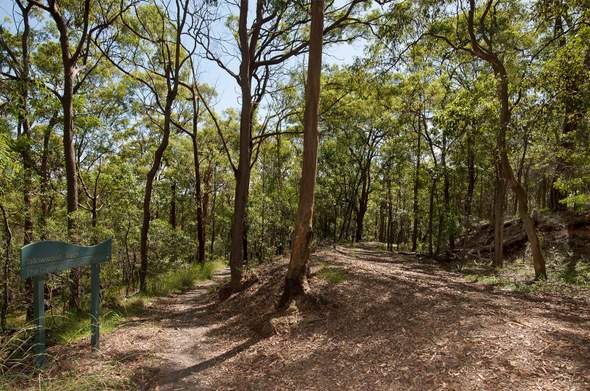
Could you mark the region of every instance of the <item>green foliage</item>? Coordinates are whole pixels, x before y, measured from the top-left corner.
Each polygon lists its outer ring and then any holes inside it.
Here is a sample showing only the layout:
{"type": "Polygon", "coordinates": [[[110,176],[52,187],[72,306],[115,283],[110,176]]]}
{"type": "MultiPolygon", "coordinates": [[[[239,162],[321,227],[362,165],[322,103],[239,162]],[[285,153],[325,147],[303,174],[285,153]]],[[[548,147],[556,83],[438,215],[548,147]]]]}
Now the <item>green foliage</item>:
{"type": "Polygon", "coordinates": [[[574,260],[570,260],[560,267],[561,270],[558,273],[559,279],[567,283],[576,285],[590,289],[590,263],[580,260],[576,262],[574,260]]]}
{"type": "Polygon", "coordinates": [[[551,260],[548,266],[550,271],[548,281],[534,281],[532,271],[528,268],[526,259],[517,259],[508,263],[501,269],[490,269],[474,263],[467,263],[463,268],[463,276],[467,282],[489,285],[504,290],[525,293],[565,293],[575,295],[577,291],[590,289],[590,265],[587,260],[580,259],[576,260],[551,260]]]}
{"type": "Polygon", "coordinates": [[[211,278],[215,270],[221,269],[224,265],[219,262],[206,262],[204,265],[196,264],[182,266],[178,269],[159,275],[149,281],[147,293],[148,296],[166,296],[175,293],[179,293],[191,289],[196,281],[205,280],[211,278]]]}

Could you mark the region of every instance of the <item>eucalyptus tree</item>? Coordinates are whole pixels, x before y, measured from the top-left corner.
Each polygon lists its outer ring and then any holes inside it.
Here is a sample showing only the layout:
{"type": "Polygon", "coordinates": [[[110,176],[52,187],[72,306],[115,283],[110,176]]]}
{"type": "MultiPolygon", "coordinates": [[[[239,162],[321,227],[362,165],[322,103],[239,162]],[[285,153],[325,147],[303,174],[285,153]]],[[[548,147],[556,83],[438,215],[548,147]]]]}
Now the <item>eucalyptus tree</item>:
{"type": "MultiPolygon", "coordinates": [[[[199,131],[200,127],[204,122],[204,111],[211,110],[210,106],[207,102],[215,95],[215,91],[206,85],[198,85],[198,81],[195,64],[190,58],[190,71],[191,83],[181,82],[182,86],[187,90],[189,96],[185,98],[190,107],[186,111],[186,115],[181,115],[177,121],[173,121],[176,127],[189,136],[192,146],[194,169],[194,187],[196,206],[196,235],[198,244],[196,258],[197,262],[201,263],[205,263],[206,241],[206,226],[208,202],[210,192],[203,188],[209,185],[212,173],[211,160],[207,170],[202,170],[201,165],[203,158],[201,142],[204,138],[199,141],[199,131]]],[[[213,114],[212,119],[218,121],[213,114]]]]}
{"type": "MultiPolygon", "coordinates": [[[[216,64],[232,78],[240,88],[240,110],[239,153],[237,165],[231,160],[231,155],[227,152],[236,180],[232,226],[230,262],[231,276],[230,288],[235,291],[240,289],[244,256],[245,225],[251,170],[257,156],[255,149],[265,137],[266,127],[261,127],[258,135],[253,134],[253,125],[256,113],[276,74],[278,66],[308,50],[308,40],[306,27],[310,20],[307,3],[303,2],[273,1],[257,0],[252,8],[248,0],[240,0],[240,3],[229,3],[235,6],[235,14],[228,17],[228,27],[233,31],[238,31],[230,48],[223,38],[215,37],[210,30],[195,36],[196,41],[200,44],[207,58],[216,64]],[[238,70],[232,68],[232,57],[228,58],[224,53],[229,53],[238,60],[238,70]],[[254,17],[249,18],[250,9],[254,9],[254,17]],[[217,44],[222,49],[216,50],[217,44]]],[[[344,28],[358,22],[352,17],[366,0],[351,0],[342,4],[331,3],[325,15],[328,22],[323,30],[327,43],[352,39],[344,34],[344,28]]],[[[219,18],[212,16],[214,21],[219,18]]]]}
{"type": "MultiPolygon", "coordinates": [[[[92,43],[119,15],[121,9],[118,2],[105,2],[93,6],[92,0],[85,0],[80,3],[73,3],[61,4],[56,0],[39,1],[35,0],[30,0],[29,3],[48,13],[57,27],[63,75],[61,88],[51,90],[61,103],[63,119],[63,142],[67,190],[67,217],[68,236],[71,241],[77,241],[75,214],[78,208],[78,182],[77,178],[74,139],[74,97],[85,82],[102,60],[101,56],[92,53],[92,43]]],[[[80,270],[76,268],[71,271],[71,286],[70,305],[76,309],[80,308],[80,270]]]]}
{"type": "Polygon", "coordinates": [[[141,4],[132,4],[127,11],[122,13],[119,22],[111,31],[110,35],[99,43],[101,50],[116,68],[139,85],[138,93],[143,97],[144,114],[149,120],[151,126],[161,132],[161,137],[155,150],[150,168],[147,172],[143,200],[143,214],[140,238],[140,291],[145,292],[147,288],[146,281],[148,270],[148,240],[151,217],[151,204],[154,182],[161,165],[164,154],[169,144],[173,122],[174,109],[182,81],[188,77],[191,56],[195,53],[196,44],[187,50],[182,42],[188,36],[201,28],[202,20],[198,11],[202,5],[188,0],[174,2],[176,3],[152,1],[141,4]]]}
{"type": "Polygon", "coordinates": [[[364,222],[368,207],[369,197],[373,190],[373,173],[376,161],[379,157],[381,145],[389,133],[393,114],[390,109],[392,92],[391,84],[388,76],[375,74],[359,67],[354,66],[340,69],[332,68],[325,78],[324,102],[322,106],[321,116],[325,126],[324,134],[326,138],[334,138],[335,142],[344,146],[345,152],[334,155],[335,160],[327,163],[336,165],[340,171],[336,182],[350,182],[345,185],[351,188],[347,195],[348,200],[343,221],[347,228],[343,231],[348,231],[353,211],[355,220],[354,241],[364,240],[364,222]]]}
{"type": "Polygon", "coordinates": [[[298,211],[294,229],[294,234],[291,255],[283,293],[278,306],[284,307],[290,303],[294,297],[304,293],[304,288],[313,230],[312,231],[319,141],[319,130],[318,125],[319,117],[323,37],[324,23],[324,0],[311,0],[311,19],[309,60],[307,76],[304,121],[304,138],[303,161],[298,211]]]}
{"type": "MultiPolygon", "coordinates": [[[[475,0],[469,0],[467,16],[458,13],[456,17],[463,23],[446,29],[439,23],[430,31],[433,36],[442,40],[455,50],[464,52],[485,63],[491,67],[496,83],[496,97],[499,107],[498,111],[499,119],[496,140],[495,160],[498,180],[496,182],[496,200],[502,203],[505,196],[505,182],[513,190],[518,200],[518,210],[531,246],[536,278],[546,279],[545,262],[533,220],[529,213],[527,191],[517,179],[509,159],[506,138],[511,125],[511,116],[514,106],[523,94],[523,90],[518,90],[520,73],[517,67],[525,61],[520,54],[521,50],[513,43],[519,33],[513,29],[514,25],[509,15],[523,13],[519,2],[511,2],[504,4],[498,4],[493,0],[487,0],[479,7],[475,0]],[[511,101],[512,93],[511,86],[517,88],[515,101],[511,101]],[[456,37],[448,37],[452,31],[456,37]]],[[[495,264],[501,266],[503,258],[503,231],[504,205],[497,204],[495,210],[495,264]]]]}

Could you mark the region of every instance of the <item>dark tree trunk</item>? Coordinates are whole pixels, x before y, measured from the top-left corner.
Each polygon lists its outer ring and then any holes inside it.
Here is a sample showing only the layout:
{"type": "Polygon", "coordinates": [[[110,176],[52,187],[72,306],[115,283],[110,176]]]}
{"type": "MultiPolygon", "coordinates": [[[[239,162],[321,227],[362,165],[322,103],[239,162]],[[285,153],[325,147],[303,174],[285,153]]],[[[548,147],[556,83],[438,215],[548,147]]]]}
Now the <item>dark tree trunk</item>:
{"type": "Polygon", "coordinates": [[[20,111],[18,120],[20,129],[18,137],[24,141],[20,144],[23,167],[23,203],[24,225],[23,246],[34,240],[33,231],[32,206],[31,200],[33,164],[31,156],[31,137],[30,132],[29,93],[30,83],[29,76],[30,72],[29,43],[30,28],[29,21],[29,14],[32,8],[31,3],[24,7],[19,2],[18,4],[22,11],[23,27],[23,32],[21,38],[21,59],[20,90],[19,103],[20,111]]]}
{"type": "Polygon", "coordinates": [[[396,208],[397,211],[402,210],[402,211],[399,215],[399,222],[398,224],[399,228],[397,232],[396,243],[396,247],[398,251],[402,243],[405,243],[404,227],[406,226],[406,222],[407,216],[405,213],[405,206],[406,208],[405,197],[402,201],[401,191],[401,187],[398,187],[397,195],[396,208]]]}
{"type": "Polygon", "coordinates": [[[339,236],[338,241],[347,240],[348,240],[350,229],[352,217],[353,209],[353,201],[349,200],[348,200],[346,209],[345,214],[343,218],[342,224],[339,236]]]}
{"type": "Polygon", "coordinates": [[[421,158],[421,143],[420,122],[418,121],[417,143],[416,146],[416,155],[415,174],[413,192],[413,217],[412,240],[412,251],[417,251],[417,246],[419,219],[419,193],[420,181],[419,177],[421,158]]]}
{"type": "Polygon", "coordinates": [[[391,186],[391,182],[388,178],[387,183],[387,222],[386,231],[387,249],[392,252],[393,246],[393,210],[392,201],[391,186]]]}
{"type": "MultiPolygon", "coordinates": [[[[196,219],[197,248],[196,261],[202,265],[205,261],[206,235],[205,230],[207,201],[206,196],[203,196],[202,187],[202,183],[200,163],[200,158],[198,138],[198,123],[200,115],[199,100],[193,90],[192,108],[193,112],[192,125],[192,133],[189,134],[191,138],[193,154],[195,185],[196,219]]],[[[196,75],[192,76],[196,81],[196,75]]]]}
{"type": "Polygon", "coordinates": [[[355,240],[358,242],[363,241],[364,220],[368,207],[368,203],[369,189],[371,181],[370,172],[370,160],[365,168],[361,178],[361,192],[359,200],[359,205],[357,210],[356,219],[356,225],[355,240]]]}
{"type": "Polygon", "coordinates": [[[377,236],[379,242],[384,243],[386,242],[387,230],[387,219],[386,215],[387,207],[387,202],[384,200],[382,200],[379,205],[378,216],[378,229],[377,236]]]}
{"type": "Polygon", "coordinates": [[[211,233],[210,250],[210,254],[214,254],[214,245],[216,237],[216,206],[217,196],[216,181],[215,168],[214,166],[212,177],[212,191],[213,193],[212,198],[211,213],[210,211],[211,217],[211,233]]]}
{"type": "Polygon", "coordinates": [[[468,231],[471,226],[471,213],[474,193],[475,183],[475,154],[473,146],[473,140],[470,132],[467,138],[467,156],[468,180],[466,197],[465,202],[465,207],[464,226],[468,231]]]}
{"type": "MultiPolygon", "coordinates": [[[[444,228],[445,215],[446,211],[445,211],[443,206],[443,208],[439,208],[438,213],[437,236],[435,250],[435,255],[438,255],[440,253],[443,240],[444,228]]],[[[436,193],[435,192],[435,197],[436,203],[440,202],[436,193]]]]}
{"type": "Polygon", "coordinates": [[[205,234],[203,206],[203,198],[202,194],[200,168],[198,146],[196,127],[191,138],[193,146],[194,169],[195,175],[195,197],[197,208],[196,216],[197,226],[197,240],[198,244],[197,255],[197,262],[201,263],[201,264],[205,262],[205,234]]]}
{"type": "Polygon", "coordinates": [[[500,173],[500,169],[496,168],[495,184],[494,191],[494,267],[503,267],[503,254],[504,232],[504,210],[505,206],[504,203],[506,190],[505,187],[505,182],[500,173]]]}

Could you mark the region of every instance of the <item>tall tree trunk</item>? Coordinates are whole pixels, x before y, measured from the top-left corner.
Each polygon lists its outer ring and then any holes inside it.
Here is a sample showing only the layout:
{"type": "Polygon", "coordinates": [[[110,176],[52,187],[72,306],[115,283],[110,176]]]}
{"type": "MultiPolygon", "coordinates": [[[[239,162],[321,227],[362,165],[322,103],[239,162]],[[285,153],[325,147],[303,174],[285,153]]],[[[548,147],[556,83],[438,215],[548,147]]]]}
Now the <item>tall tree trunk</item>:
{"type": "Polygon", "coordinates": [[[313,0],[311,4],[311,24],[309,58],[306,91],[306,100],[304,116],[304,139],[303,162],[298,211],[294,231],[294,236],[290,260],[285,282],[285,288],[279,304],[282,308],[290,303],[294,297],[304,293],[307,263],[309,259],[313,217],[319,135],[318,123],[319,115],[320,85],[322,56],[323,24],[324,0],[313,0]]]}
{"type": "Polygon", "coordinates": [[[379,203],[378,216],[378,227],[377,238],[380,243],[386,243],[387,227],[387,216],[386,218],[387,203],[384,199],[379,203]]]}
{"type": "MultiPolygon", "coordinates": [[[[197,245],[198,245],[196,257],[197,262],[201,264],[205,263],[205,250],[206,244],[205,239],[205,232],[207,200],[207,195],[203,196],[202,187],[202,182],[200,166],[200,157],[198,139],[198,130],[200,111],[198,96],[193,90],[192,105],[193,114],[192,121],[192,133],[189,134],[191,138],[192,144],[194,166],[195,184],[196,220],[197,245]]],[[[196,76],[193,72],[193,78],[196,84],[196,76]]]]}
{"type": "Polygon", "coordinates": [[[202,257],[203,263],[205,260],[206,238],[207,227],[210,223],[211,217],[209,207],[210,209],[210,203],[209,199],[211,195],[212,191],[212,177],[214,168],[213,166],[214,162],[209,161],[204,177],[202,181],[204,189],[202,192],[201,208],[202,212],[202,234],[203,252],[202,257]]]}
{"type": "Polygon", "coordinates": [[[396,212],[399,212],[398,217],[399,215],[399,224],[398,222],[399,229],[397,230],[396,243],[396,248],[399,252],[400,247],[403,241],[405,244],[404,231],[406,216],[406,203],[405,196],[402,201],[401,188],[401,184],[398,184],[397,196],[396,205],[396,212]]]}
{"type": "Polygon", "coordinates": [[[386,230],[387,250],[392,251],[393,247],[393,209],[392,202],[391,185],[391,181],[388,177],[387,184],[387,226],[386,230]]]}
{"type": "Polygon", "coordinates": [[[345,214],[343,217],[341,228],[339,236],[338,241],[346,240],[348,239],[349,231],[351,223],[353,210],[353,201],[351,200],[347,200],[347,206],[345,210],[345,214]]]}
{"type": "Polygon", "coordinates": [[[234,201],[234,213],[232,222],[231,233],[230,272],[231,273],[230,288],[234,291],[238,291],[241,287],[242,271],[244,256],[243,248],[245,221],[250,177],[251,133],[252,109],[250,55],[247,24],[248,20],[248,0],[241,0],[238,24],[238,33],[240,45],[241,61],[239,70],[241,93],[241,103],[239,149],[239,160],[237,170],[235,174],[236,182],[234,201]]]}
{"type": "Polygon", "coordinates": [[[534,222],[528,212],[528,196],[522,184],[517,181],[509,161],[506,143],[506,134],[509,128],[511,119],[511,110],[509,100],[509,80],[506,68],[500,58],[492,49],[492,44],[485,48],[480,45],[476,36],[474,23],[476,8],[476,0],[470,0],[467,22],[472,54],[488,63],[493,69],[497,87],[497,96],[500,106],[499,111],[500,121],[497,133],[497,155],[496,160],[499,164],[500,173],[517,197],[519,214],[522,221],[531,247],[536,279],[546,279],[547,277],[544,258],[541,249],[534,222]]]}
{"type": "MultiPolygon", "coordinates": [[[[65,163],[65,167],[67,190],[66,198],[67,210],[67,235],[70,242],[78,243],[78,236],[75,213],[78,208],[78,185],[77,181],[74,142],[73,115],[74,81],[76,61],[78,59],[72,57],[69,40],[67,24],[57,5],[54,2],[50,11],[59,31],[59,37],[61,52],[63,76],[63,93],[60,99],[63,112],[63,144],[65,163]]],[[[69,306],[76,310],[80,310],[80,268],[75,268],[70,270],[70,287],[69,306]]]]}
{"type": "MultiPolygon", "coordinates": [[[[435,250],[435,255],[439,254],[441,249],[444,232],[444,220],[446,211],[445,211],[443,206],[443,208],[439,208],[438,213],[438,217],[437,236],[435,250]]],[[[438,198],[436,192],[435,195],[435,199],[438,204],[438,198]]]]}
{"type": "Polygon", "coordinates": [[[515,194],[518,200],[518,207],[519,215],[523,223],[531,248],[536,279],[547,279],[545,261],[541,249],[534,222],[529,214],[528,205],[528,197],[526,191],[520,182],[516,179],[508,158],[505,138],[510,122],[510,114],[508,88],[508,78],[506,73],[502,66],[497,73],[498,83],[498,93],[501,103],[500,112],[501,124],[498,136],[498,140],[500,156],[501,172],[504,178],[515,194]]]}
{"type": "Polygon", "coordinates": [[[197,262],[201,263],[201,264],[205,262],[205,234],[203,210],[203,198],[202,193],[200,167],[197,134],[196,128],[194,123],[193,128],[194,133],[191,138],[193,149],[195,183],[195,197],[197,208],[196,214],[197,230],[197,240],[198,244],[197,255],[197,262]]]}
{"type": "Polygon", "coordinates": [[[419,220],[419,198],[418,200],[420,183],[419,175],[421,159],[421,140],[420,125],[420,121],[418,121],[417,143],[416,146],[416,154],[415,175],[413,191],[413,218],[412,241],[412,251],[416,251],[417,249],[418,230],[419,220]]]}
{"type": "Polygon", "coordinates": [[[464,227],[469,230],[471,226],[471,215],[473,200],[475,184],[475,153],[473,147],[473,140],[471,136],[471,132],[469,132],[467,139],[467,159],[468,177],[467,192],[465,200],[465,206],[464,227]]]}
{"type": "Polygon", "coordinates": [[[214,254],[214,245],[216,237],[216,205],[217,197],[216,178],[216,174],[215,176],[216,170],[214,165],[213,169],[212,180],[212,193],[213,191],[211,209],[210,213],[211,217],[211,231],[210,250],[210,254],[214,254]]]}
{"type": "Polygon", "coordinates": [[[139,273],[140,287],[140,291],[144,293],[147,291],[148,254],[148,238],[151,219],[151,201],[154,181],[161,164],[162,159],[169,142],[172,106],[175,96],[169,95],[166,100],[166,104],[164,112],[164,122],[162,138],[158,147],[155,152],[153,161],[151,167],[146,176],[146,181],[143,204],[143,215],[140,239],[140,269],[139,273]]]}
{"type": "Polygon", "coordinates": [[[29,78],[30,70],[29,45],[29,37],[30,33],[29,16],[32,6],[30,3],[25,7],[19,2],[19,7],[21,7],[23,23],[23,32],[21,38],[21,57],[20,92],[19,101],[20,112],[18,121],[20,130],[19,139],[25,140],[21,144],[21,154],[23,165],[23,201],[24,225],[23,246],[34,240],[33,232],[32,205],[31,200],[33,161],[31,157],[31,138],[30,131],[29,94],[30,82],[29,78]]]}

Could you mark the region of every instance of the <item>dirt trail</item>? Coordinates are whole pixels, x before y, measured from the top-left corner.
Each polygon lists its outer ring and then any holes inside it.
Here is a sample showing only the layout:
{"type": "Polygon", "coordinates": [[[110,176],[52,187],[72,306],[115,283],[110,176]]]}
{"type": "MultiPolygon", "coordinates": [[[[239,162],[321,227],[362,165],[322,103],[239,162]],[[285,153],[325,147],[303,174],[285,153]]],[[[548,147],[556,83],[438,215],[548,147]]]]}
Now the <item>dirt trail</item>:
{"type": "MultiPolygon", "coordinates": [[[[227,271],[216,274],[215,280],[184,294],[158,300],[142,317],[105,336],[101,358],[78,354],[74,366],[81,367],[107,362],[126,371],[138,388],[164,390],[207,390],[211,389],[260,390],[310,389],[321,390],[590,390],[590,303],[588,299],[518,294],[466,282],[460,275],[442,270],[435,264],[420,262],[412,257],[396,255],[374,249],[337,247],[316,252],[313,258],[312,294],[322,302],[285,317],[275,328],[276,334],[264,339],[250,327],[273,309],[284,274],[285,262],[269,264],[258,271],[261,280],[245,292],[222,303],[217,302],[211,287],[227,277],[227,271]],[[318,269],[327,267],[345,276],[345,281],[334,285],[319,277],[318,269]]],[[[68,354],[76,354],[76,346],[69,346],[68,354]]]]}

